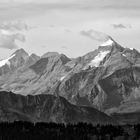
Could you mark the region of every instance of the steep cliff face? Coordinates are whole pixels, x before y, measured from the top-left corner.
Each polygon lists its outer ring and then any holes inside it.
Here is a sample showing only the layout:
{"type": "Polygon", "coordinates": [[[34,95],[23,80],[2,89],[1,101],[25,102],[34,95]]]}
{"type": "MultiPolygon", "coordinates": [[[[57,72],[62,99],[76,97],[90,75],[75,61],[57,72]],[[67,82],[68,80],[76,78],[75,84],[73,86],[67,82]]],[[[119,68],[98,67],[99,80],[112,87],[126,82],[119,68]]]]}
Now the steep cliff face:
{"type": "MultiPolygon", "coordinates": [[[[139,82],[140,76],[139,69],[140,56],[139,52],[134,49],[124,48],[114,42],[114,44],[107,46],[103,46],[99,47],[99,49],[86,55],[82,58],[81,57],[82,63],[86,61],[76,72],[72,72],[63,80],[61,85],[60,86],[60,95],[64,96],[67,99],[72,103],[80,105],[84,105],[93,106],[103,111],[117,107],[118,107],[123,103],[129,100],[135,99],[139,98],[139,82]],[[93,58],[91,57],[94,56],[93,58]]],[[[76,65],[73,69],[77,69],[76,65]]]]}
{"type": "Polygon", "coordinates": [[[24,93],[25,95],[30,94],[40,94],[47,91],[49,93],[52,88],[60,79],[63,76],[68,72],[70,68],[64,65],[71,60],[65,56],[64,54],[53,55],[49,54],[48,57],[44,56],[46,57],[38,58],[37,56],[33,55],[29,56],[25,64],[20,67],[11,73],[8,73],[0,77],[0,81],[1,89],[15,92],[20,94],[24,93]]]}
{"type": "Polygon", "coordinates": [[[14,53],[8,58],[0,61],[0,74],[1,76],[8,73],[8,72],[12,72],[13,71],[19,67],[23,65],[24,65],[24,64],[29,56],[28,53],[27,53],[22,49],[20,49],[18,50],[14,53]]]}
{"type": "Polygon", "coordinates": [[[34,54],[33,54],[29,56],[29,55],[24,49],[20,49],[16,51],[8,58],[0,61],[0,76],[3,76],[7,74],[12,73],[16,71],[18,70],[16,69],[21,69],[21,67],[23,68],[28,67],[32,65],[40,59],[40,57],[34,54]]]}
{"type": "Polygon", "coordinates": [[[138,67],[129,67],[131,68],[122,69],[115,72],[111,75],[99,81],[99,83],[101,87],[108,96],[108,97],[105,104],[104,103],[103,108],[117,107],[123,102],[128,101],[139,98],[140,96],[139,92],[140,86],[140,68],[138,67]]]}
{"type": "Polygon", "coordinates": [[[56,97],[52,95],[45,95],[45,94],[33,96],[31,95],[26,96],[18,95],[14,94],[10,92],[0,92],[0,121],[16,121],[21,120],[19,121],[43,122],[47,122],[66,123],[70,123],[87,122],[95,124],[99,123],[101,124],[112,123],[116,123],[112,118],[101,112],[93,108],[87,107],[76,106],[71,104],[61,97],[56,97]]]}

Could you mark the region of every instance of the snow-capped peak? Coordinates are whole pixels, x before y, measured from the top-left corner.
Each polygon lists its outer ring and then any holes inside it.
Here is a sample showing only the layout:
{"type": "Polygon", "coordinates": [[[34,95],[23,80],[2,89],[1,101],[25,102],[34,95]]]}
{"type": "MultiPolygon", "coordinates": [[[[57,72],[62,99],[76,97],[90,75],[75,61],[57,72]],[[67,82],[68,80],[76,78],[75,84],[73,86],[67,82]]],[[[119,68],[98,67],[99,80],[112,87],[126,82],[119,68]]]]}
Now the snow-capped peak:
{"type": "Polygon", "coordinates": [[[113,41],[110,39],[106,41],[99,46],[109,46],[113,44],[113,41]]]}
{"type": "Polygon", "coordinates": [[[134,50],[134,48],[129,48],[130,50],[134,50]]]}
{"type": "Polygon", "coordinates": [[[13,55],[6,59],[0,61],[0,67],[1,67],[7,64],[7,65],[11,65],[10,64],[9,60],[13,58],[15,55],[14,53],[13,55]]]}

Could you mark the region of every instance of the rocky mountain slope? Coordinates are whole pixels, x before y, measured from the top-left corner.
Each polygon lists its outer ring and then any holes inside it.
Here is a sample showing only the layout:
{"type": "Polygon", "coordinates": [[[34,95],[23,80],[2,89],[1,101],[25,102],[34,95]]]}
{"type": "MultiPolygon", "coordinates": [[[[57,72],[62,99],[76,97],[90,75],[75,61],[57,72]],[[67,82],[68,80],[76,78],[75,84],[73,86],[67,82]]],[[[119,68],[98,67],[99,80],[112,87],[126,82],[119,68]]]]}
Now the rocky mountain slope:
{"type": "Polygon", "coordinates": [[[77,64],[74,69],[78,68],[77,72],[73,72],[70,76],[70,74],[63,80],[61,85],[60,86],[60,94],[70,101],[75,104],[82,105],[88,105],[96,107],[99,109],[104,111],[108,109],[114,108],[120,106],[122,102],[126,102],[128,100],[137,99],[139,96],[139,81],[140,77],[139,72],[140,57],[140,53],[134,49],[124,48],[119,45],[115,42],[111,44],[106,46],[101,46],[96,50],[86,55],[81,58],[82,61],[77,64]]]}
{"type": "Polygon", "coordinates": [[[22,50],[22,55],[17,55],[21,50],[19,50],[12,55],[6,60],[1,61],[0,66],[1,75],[0,78],[0,86],[1,90],[11,91],[17,94],[29,95],[46,94],[53,95],[57,91],[58,94],[66,99],[71,103],[75,105],[82,106],[86,106],[93,107],[104,112],[108,114],[118,113],[134,113],[139,112],[140,84],[140,53],[136,50],[132,48],[124,48],[111,38],[110,37],[107,41],[100,45],[98,49],[83,56],[77,58],[71,59],[64,55],[54,52],[49,52],[45,54],[40,58],[34,54],[30,56],[22,50]]]}
{"type": "Polygon", "coordinates": [[[33,64],[40,59],[40,57],[34,54],[33,53],[30,57],[29,55],[24,49],[20,49],[18,50],[14,53],[8,58],[4,60],[1,60],[0,63],[0,76],[13,72],[19,68],[26,65],[29,66],[33,64]]]}
{"type": "Polygon", "coordinates": [[[30,121],[35,123],[36,122],[48,122],[65,123],[69,123],[86,122],[96,124],[98,123],[103,124],[112,123],[116,123],[112,118],[101,112],[97,110],[90,107],[86,107],[78,106],[73,105],[68,102],[64,98],[51,95],[46,95],[44,94],[32,96],[33,95],[24,96],[17,94],[19,95],[14,94],[10,92],[0,92],[0,121],[6,121],[10,122],[17,121],[30,121]]]}
{"type": "Polygon", "coordinates": [[[24,95],[31,94],[39,94],[47,91],[48,94],[49,92],[58,81],[70,68],[64,65],[71,60],[64,55],[62,54],[53,55],[53,53],[50,53],[49,55],[45,57],[46,56],[41,57],[38,61],[38,57],[35,56],[31,58],[32,57],[28,57],[27,61],[20,67],[13,71],[6,74],[4,74],[0,77],[0,81],[1,89],[5,90],[12,91],[15,93],[17,93],[22,94],[24,90],[24,95]]]}

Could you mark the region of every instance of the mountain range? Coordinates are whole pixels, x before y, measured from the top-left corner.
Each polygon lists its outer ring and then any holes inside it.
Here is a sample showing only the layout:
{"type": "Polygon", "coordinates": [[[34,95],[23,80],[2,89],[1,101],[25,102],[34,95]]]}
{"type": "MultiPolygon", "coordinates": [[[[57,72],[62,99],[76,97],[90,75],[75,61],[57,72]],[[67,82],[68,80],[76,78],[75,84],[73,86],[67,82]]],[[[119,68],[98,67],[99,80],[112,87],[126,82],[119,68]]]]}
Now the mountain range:
{"type": "Polygon", "coordinates": [[[34,54],[29,55],[24,49],[19,49],[8,58],[0,61],[0,121],[26,120],[35,122],[40,121],[47,122],[51,121],[56,122],[62,122],[66,123],[71,122],[77,122],[81,121],[94,123],[98,122],[103,123],[139,123],[140,117],[140,54],[136,49],[123,47],[110,37],[109,39],[102,44],[95,50],[77,58],[69,59],[66,55],[55,52],[48,52],[42,56],[38,56],[34,54]]]}

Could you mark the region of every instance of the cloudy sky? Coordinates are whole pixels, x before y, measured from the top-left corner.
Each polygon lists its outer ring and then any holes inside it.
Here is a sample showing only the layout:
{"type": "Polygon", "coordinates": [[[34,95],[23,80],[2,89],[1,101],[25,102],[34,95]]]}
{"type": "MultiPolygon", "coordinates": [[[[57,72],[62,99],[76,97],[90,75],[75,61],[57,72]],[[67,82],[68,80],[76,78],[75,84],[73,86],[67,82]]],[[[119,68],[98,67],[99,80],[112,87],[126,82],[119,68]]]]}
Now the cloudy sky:
{"type": "Polygon", "coordinates": [[[23,48],[30,53],[35,53],[41,55],[46,52],[51,51],[57,51],[65,54],[71,57],[76,57],[84,54],[97,48],[99,44],[103,41],[104,35],[110,35],[112,38],[125,47],[132,47],[140,50],[140,0],[0,0],[0,60],[7,57],[18,48],[23,48]]]}

